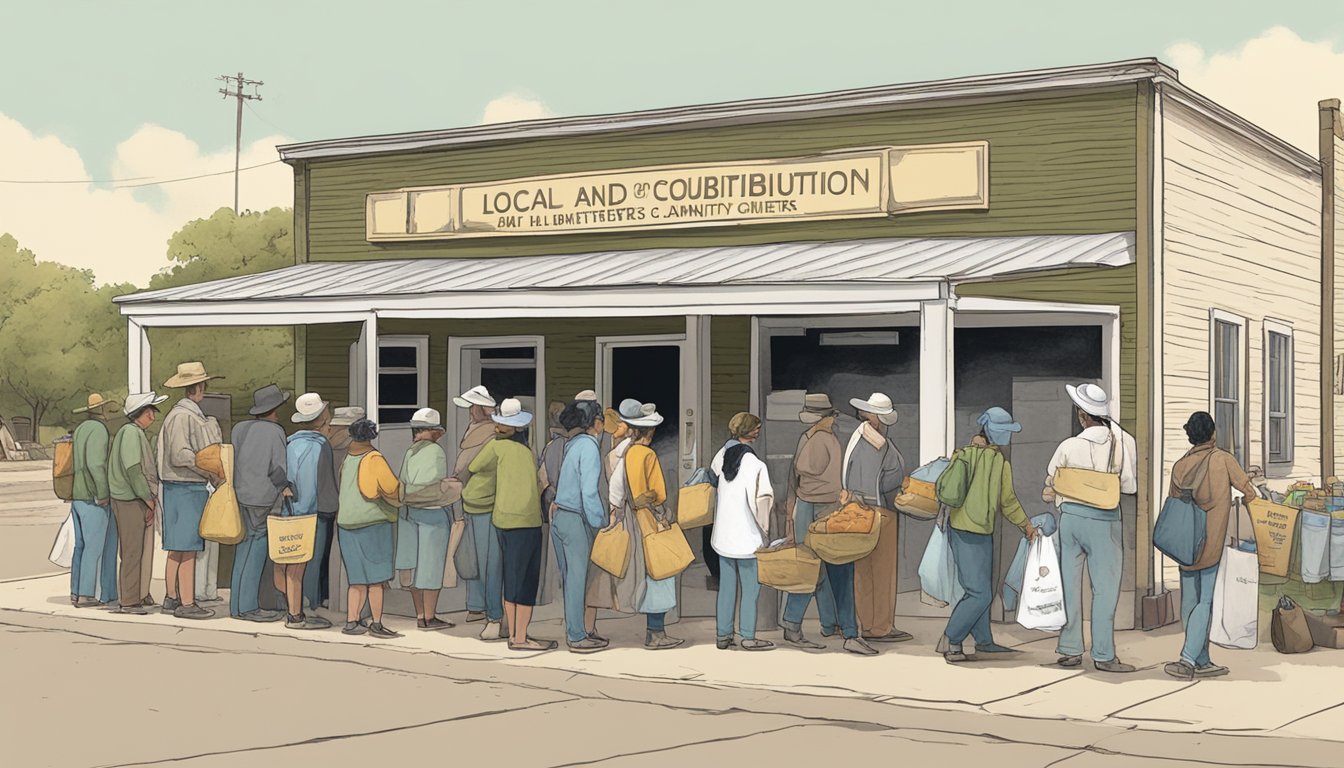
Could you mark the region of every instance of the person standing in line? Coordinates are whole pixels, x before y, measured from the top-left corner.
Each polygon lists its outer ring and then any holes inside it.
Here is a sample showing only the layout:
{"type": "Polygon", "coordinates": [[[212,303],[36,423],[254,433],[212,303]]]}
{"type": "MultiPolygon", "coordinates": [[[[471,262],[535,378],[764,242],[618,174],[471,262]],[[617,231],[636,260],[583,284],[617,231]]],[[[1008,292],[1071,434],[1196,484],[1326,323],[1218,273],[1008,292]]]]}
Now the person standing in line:
{"type": "MultiPolygon", "coordinates": [[[[621,459],[624,476],[619,480],[625,489],[624,502],[631,510],[634,519],[632,549],[638,549],[637,574],[645,576],[637,604],[637,611],[646,615],[646,650],[663,650],[681,646],[685,640],[669,637],[666,632],[666,613],[676,607],[676,577],[655,580],[648,574],[643,552],[643,538],[657,531],[660,523],[654,510],[667,502],[665,475],[655,452],[651,447],[657,428],[664,420],[653,403],[644,404],[632,399],[621,402],[620,413],[630,428],[630,443],[621,459]]],[[[618,481],[613,477],[613,487],[618,481]]]]}
{"type": "Polygon", "coordinates": [[[108,460],[111,438],[106,422],[108,411],[119,405],[114,400],[106,400],[97,392],[89,396],[85,407],[75,409],[73,413],[87,413],[87,419],[75,429],[72,442],[73,478],[72,511],[75,516],[76,554],[72,564],[72,596],[76,608],[91,607],[118,602],[117,565],[118,532],[111,508],[108,480],[108,460]]]}
{"type": "MultiPolygon", "coordinates": [[[[478,566],[478,576],[472,579],[464,579],[467,595],[467,623],[485,622],[480,639],[494,641],[508,638],[503,629],[502,576],[498,538],[492,525],[489,509],[474,510],[463,500],[461,505],[468,529],[468,537],[462,544],[470,543],[474,549],[478,566]]],[[[453,475],[465,490],[471,479],[470,465],[486,444],[495,439],[495,425],[491,418],[496,408],[496,403],[484,386],[475,386],[454,399],[455,406],[468,410],[470,422],[461,439],[453,475]]]]}
{"type": "Polygon", "coordinates": [[[385,585],[393,577],[395,533],[400,492],[400,484],[384,457],[371,444],[378,435],[377,425],[364,417],[348,427],[351,438],[347,457],[340,473],[340,497],[337,521],[339,546],[349,585],[347,597],[347,620],[342,630],[345,635],[369,634],[380,639],[401,637],[399,633],[386,628],[383,623],[385,585]],[[367,602],[372,621],[365,623],[359,618],[367,602]]]}
{"type": "MultiPolygon", "coordinates": [[[[827,394],[805,394],[804,409],[798,416],[801,423],[811,425],[801,436],[790,473],[785,511],[791,525],[791,537],[797,545],[803,543],[810,524],[838,509],[841,490],[843,450],[833,430],[837,413],[827,394]]],[[[823,644],[805,639],[801,624],[809,603],[815,596],[822,636],[831,636],[839,631],[836,603],[827,567],[820,570],[817,588],[813,594],[788,594],[782,622],[785,640],[794,646],[807,649],[825,648],[823,644]]]]}
{"type": "Polygon", "coordinates": [[[755,552],[768,543],[770,514],[774,504],[774,494],[765,465],[749,447],[760,437],[761,419],[745,411],[730,418],[729,431],[738,444],[723,449],[712,459],[711,470],[719,477],[715,517],[717,524],[711,543],[728,578],[720,582],[716,607],[717,648],[724,650],[734,646],[734,615],[737,610],[737,590],[741,587],[740,628],[743,650],[764,651],[775,648],[772,642],[756,638],[756,617],[760,588],[755,552]]]}
{"type": "Polygon", "coordinates": [[[567,443],[575,436],[584,431],[573,423],[576,415],[572,403],[567,405],[559,402],[552,402],[549,407],[548,440],[538,460],[538,477],[541,488],[541,496],[543,507],[548,517],[553,512],[560,469],[567,443]]]}
{"type": "MultiPolygon", "coordinates": [[[[121,535],[119,540],[121,552],[119,613],[144,616],[147,612],[142,598],[149,590],[142,562],[152,557],[154,517],[159,506],[159,481],[149,439],[145,431],[157,417],[159,405],[168,399],[152,392],[129,394],[123,411],[129,421],[118,430],[111,444],[107,474],[112,509],[121,535]]],[[[203,619],[213,616],[214,612],[193,604],[178,607],[172,614],[178,618],[203,619]]]]}
{"type": "MultiPolygon", "coordinates": [[[[625,576],[619,579],[596,565],[590,562],[587,576],[585,624],[587,636],[600,642],[609,643],[609,639],[597,633],[595,621],[598,610],[612,610],[627,614],[635,613],[636,597],[642,590],[643,574],[637,580],[633,574],[634,569],[628,568],[625,576]]],[[[603,413],[604,423],[603,432],[611,438],[612,448],[602,455],[603,480],[605,491],[602,497],[609,515],[603,530],[611,529],[626,520],[625,488],[623,464],[624,455],[630,444],[629,428],[616,409],[608,408],[603,413]]],[[[632,521],[626,532],[634,530],[632,521]]]]}
{"type": "Polygon", "coordinates": [[[463,492],[463,500],[469,510],[489,509],[498,538],[501,557],[502,597],[510,651],[547,651],[557,647],[556,641],[531,639],[527,633],[540,586],[542,547],[542,510],[535,463],[531,449],[522,441],[522,432],[532,422],[532,414],[525,412],[517,399],[509,398],[500,403],[499,413],[491,417],[496,425],[496,437],[479,452],[469,467],[472,477],[463,492]]]}
{"type": "Polygon", "coordinates": [[[405,551],[399,548],[396,554],[398,570],[410,570],[414,572],[411,590],[419,629],[429,631],[451,629],[455,623],[437,618],[438,601],[446,566],[451,529],[444,485],[449,482],[446,456],[438,442],[445,434],[440,413],[431,407],[416,410],[411,419],[413,443],[405,455],[400,476],[403,511],[398,521],[399,541],[406,544],[405,551]]]}
{"type": "Polygon", "coordinates": [[[273,622],[285,617],[283,613],[261,608],[259,604],[260,585],[269,559],[268,516],[280,514],[285,503],[294,496],[293,483],[289,480],[287,462],[287,440],[284,428],[279,423],[278,409],[289,400],[290,395],[273,383],[254,391],[254,404],[249,412],[254,418],[242,422],[233,430],[234,454],[234,486],[245,529],[245,538],[236,546],[230,592],[230,613],[235,618],[257,622],[273,622]]]}
{"type": "Polygon", "coordinates": [[[338,510],[339,496],[332,448],[322,432],[332,417],[328,405],[317,393],[307,393],[297,398],[291,421],[303,427],[288,438],[286,450],[287,476],[291,480],[295,492],[291,511],[293,515],[316,515],[313,558],[307,563],[274,566],[275,587],[286,596],[287,608],[286,627],[292,629],[313,630],[331,628],[331,622],[315,613],[320,604],[310,599],[309,608],[313,613],[308,615],[304,610],[304,597],[307,593],[311,599],[309,571],[320,568],[320,557],[331,523],[338,510]]]}
{"type": "MultiPolygon", "coordinates": [[[[328,607],[330,597],[330,562],[336,531],[333,515],[324,522],[319,517],[319,526],[324,532],[316,542],[317,548],[309,568],[305,570],[304,583],[304,594],[310,608],[328,607]],[[311,567],[319,564],[317,568],[311,567]]],[[[339,485],[339,473],[344,464],[351,441],[349,426],[359,419],[364,418],[365,412],[362,407],[341,407],[333,409],[333,415],[327,424],[318,430],[327,440],[332,450],[332,459],[339,485]]]]}
{"type": "Polygon", "coordinates": [[[970,445],[959,452],[971,467],[969,489],[963,507],[949,511],[948,534],[958,575],[964,594],[954,607],[948,621],[940,649],[948,663],[961,663],[972,659],[964,652],[963,643],[967,636],[974,637],[976,654],[1004,654],[1016,652],[993,641],[990,622],[990,609],[993,598],[993,533],[996,514],[1000,514],[1009,522],[1021,529],[1029,542],[1037,535],[1014,491],[1011,466],[1001,450],[1021,428],[1003,408],[991,407],[977,419],[981,429],[970,445]]]}
{"type": "Polygon", "coordinates": [[[860,652],[871,642],[891,643],[909,641],[913,636],[894,627],[899,575],[899,521],[889,500],[900,488],[905,476],[905,467],[902,455],[888,435],[889,428],[897,423],[898,415],[889,396],[874,392],[867,401],[855,398],[850,401],[861,423],[850,438],[844,457],[842,483],[850,498],[857,497],[866,503],[879,508],[882,517],[877,545],[873,552],[853,564],[854,580],[854,605],[862,637],[861,643],[846,643],[846,648],[860,652]]]}
{"type": "Polygon", "coordinates": [[[552,522],[552,536],[559,566],[564,603],[566,641],[570,650],[577,653],[590,653],[607,647],[609,642],[595,637],[596,608],[586,605],[587,579],[595,532],[608,524],[608,510],[602,493],[603,475],[599,438],[603,434],[605,422],[601,406],[595,401],[578,400],[572,405],[574,422],[585,430],[569,439],[560,468],[552,522]]]}
{"type": "Polygon", "coordinates": [[[1055,476],[1061,470],[1071,468],[1118,475],[1121,494],[1137,493],[1137,452],[1134,439],[1111,421],[1107,393],[1095,384],[1089,383],[1065,386],[1083,432],[1060,443],[1048,466],[1043,499],[1057,503],[1059,511],[1060,564],[1067,621],[1058,639],[1058,665],[1068,668],[1081,666],[1083,650],[1082,570],[1086,564],[1092,592],[1091,624],[1093,664],[1098,671],[1132,674],[1136,668],[1117,659],[1114,638],[1114,619],[1120,593],[1123,551],[1121,507],[1102,509],[1055,491],[1055,476]]]}
{"type": "Polygon", "coordinates": [[[1205,541],[1197,558],[1190,566],[1181,566],[1181,608],[1184,627],[1184,643],[1178,660],[1164,666],[1164,671],[1169,675],[1186,681],[1228,675],[1228,668],[1212,663],[1209,654],[1210,636],[1215,585],[1233,504],[1231,489],[1239,490],[1248,501],[1258,497],[1254,484],[1233,455],[1217,446],[1215,422],[1209,413],[1194,412],[1183,427],[1192,447],[1173,467],[1169,496],[1179,498],[1182,494],[1181,487],[1193,488],[1192,497],[1195,505],[1206,512],[1205,541]]]}
{"type": "Polygon", "coordinates": [[[157,461],[162,490],[161,524],[164,550],[168,552],[165,580],[164,612],[175,612],[178,607],[195,605],[201,590],[197,589],[197,559],[208,550],[207,544],[199,534],[199,526],[209,494],[208,484],[221,484],[224,478],[214,476],[197,466],[197,455],[209,446],[222,443],[222,435],[217,421],[206,417],[199,406],[205,397],[208,381],[219,377],[209,375],[200,361],[179,364],[175,374],[163,385],[169,389],[184,389],[183,396],[168,413],[160,430],[157,461]]]}

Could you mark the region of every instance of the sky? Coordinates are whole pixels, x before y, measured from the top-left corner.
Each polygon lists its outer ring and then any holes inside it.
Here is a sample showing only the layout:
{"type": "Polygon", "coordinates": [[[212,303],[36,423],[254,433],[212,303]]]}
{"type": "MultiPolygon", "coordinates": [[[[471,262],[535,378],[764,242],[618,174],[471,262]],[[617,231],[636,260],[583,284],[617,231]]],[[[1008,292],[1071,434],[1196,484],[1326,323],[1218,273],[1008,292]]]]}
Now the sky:
{"type": "Polygon", "coordinates": [[[143,283],[166,262],[166,241],[183,223],[232,205],[235,102],[220,95],[217,75],[241,73],[265,83],[244,111],[243,167],[241,207],[255,209],[292,205],[292,176],[273,148],[286,142],[451,127],[540,117],[597,114],[1157,56],[1180,71],[1181,81],[1315,155],[1316,101],[1344,95],[1344,12],[1338,0],[1135,0],[1107,3],[1047,0],[931,2],[685,0],[664,4],[591,0],[538,2],[315,2],[82,2],[2,0],[6,71],[0,79],[0,227],[43,258],[93,270],[98,280],[143,283]],[[166,185],[155,182],[204,174],[220,174],[166,185]]]}

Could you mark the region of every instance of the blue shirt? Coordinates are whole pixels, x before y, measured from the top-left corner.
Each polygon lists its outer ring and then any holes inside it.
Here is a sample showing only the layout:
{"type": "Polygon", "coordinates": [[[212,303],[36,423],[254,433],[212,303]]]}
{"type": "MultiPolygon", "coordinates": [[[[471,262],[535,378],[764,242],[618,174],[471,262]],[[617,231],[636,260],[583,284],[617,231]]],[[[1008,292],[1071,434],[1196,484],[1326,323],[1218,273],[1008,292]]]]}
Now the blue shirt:
{"type": "Polygon", "coordinates": [[[599,529],[605,527],[608,515],[599,493],[602,471],[598,441],[590,435],[582,434],[571,439],[566,446],[557,483],[556,500],[557,506],[568,511],[580,513],[591,527],[599,529]]]}
{"type": "Polygon", "coordinates": [[[305,430],[296,433],[288,438],[286,452],[288,477],[294,486],[293,515],[305,515],[318,513],[328,517],[334,516],[338,509],[338,488],[336,484],[333,451],[328,440],[320,432],[305,430]]]}

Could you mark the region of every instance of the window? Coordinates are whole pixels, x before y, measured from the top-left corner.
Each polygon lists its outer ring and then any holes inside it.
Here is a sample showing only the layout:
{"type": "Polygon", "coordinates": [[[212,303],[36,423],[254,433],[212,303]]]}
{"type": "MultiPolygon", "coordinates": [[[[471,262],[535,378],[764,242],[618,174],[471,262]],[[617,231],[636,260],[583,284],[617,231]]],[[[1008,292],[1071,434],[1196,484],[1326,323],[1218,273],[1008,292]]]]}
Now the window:
{"type": "Polygon", "coordinates": [[[379,338],[378,361],[378,385],[379,391],[378,418],[380,425],[407,424],[416,410],[427,406],[428,395],[427,366],[428,338],[424,336],[392,336],[379,338]]]}
{"type": "Polygon", "coordinates": [[[1265,451],[1267,464],[1292,464],[1294,457],[1293,401],[1294,397],[1294,357],[1292,328],[1283,324],[1266,320],[1265,325],[1265,451]]]}
{"type": "Polygon", "coordinates": [[[1214,419],[1217,427],[1217,445],[1235,456],[1238,462],[1244,465],[1245,459],[1241,436],[1244,425],[1242,417],[1242,395],[1240,355],[1244,320],[1213,310],[1211,337],[1211,389],[1214,419]]]}

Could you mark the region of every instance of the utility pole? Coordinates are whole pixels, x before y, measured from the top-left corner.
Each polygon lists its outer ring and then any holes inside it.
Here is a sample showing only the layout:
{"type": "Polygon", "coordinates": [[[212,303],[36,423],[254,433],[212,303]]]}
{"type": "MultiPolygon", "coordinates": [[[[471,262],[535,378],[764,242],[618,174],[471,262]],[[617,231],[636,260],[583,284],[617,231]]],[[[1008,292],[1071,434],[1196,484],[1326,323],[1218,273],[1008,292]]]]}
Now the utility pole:
{"type": "Polygon", "coordinates": [[[244,100],[262,100],[256,89],[265,84],[261,81],[245,80],[243,73],[239,72],[236,76],[223,75],[216,79],[225,82],[225,87],[218,90],[225,98],[232,97],[237,98],[235,165],[235,180],[234,209],[235,215],[239,214],[239,170],[241,147],[241,138],[244,100]],[[250,94],[244,93],[244,88],[251,85],[254,92],[250,94]],[[230,90],[229,86],[233,86],[235,90],[230,90]]]}

